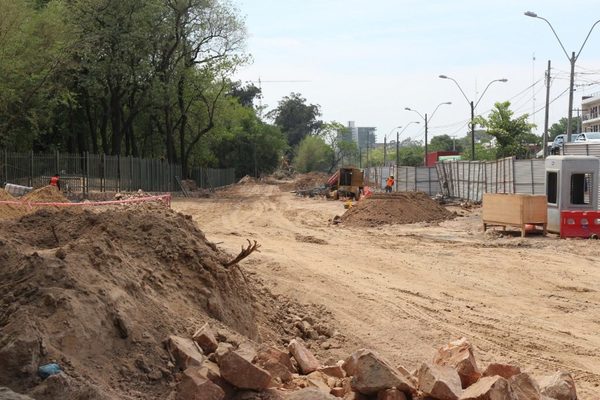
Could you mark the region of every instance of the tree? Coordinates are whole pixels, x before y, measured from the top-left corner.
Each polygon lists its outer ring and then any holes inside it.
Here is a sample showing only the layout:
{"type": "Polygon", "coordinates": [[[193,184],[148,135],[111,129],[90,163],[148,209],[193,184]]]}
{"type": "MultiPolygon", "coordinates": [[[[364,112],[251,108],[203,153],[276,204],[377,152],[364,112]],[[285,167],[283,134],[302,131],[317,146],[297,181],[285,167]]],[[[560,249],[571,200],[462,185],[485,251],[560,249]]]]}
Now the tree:
{"type": "Polygon", "coordinates": [[[461,152],[463,148],[460,142],[458,142],[454,139],[448,135],[445,134],[441,135],[435,136],[431,139],[428,150],[433,152],[440,151],[451,151],[455,150],[456,151],[461,152]]]}
{"type": "Polygon", "coordinates": [[[317,134],[324,123],[317,118],[321,116],[320,106],[306,103],[307,100],[301,96],[301,94],[292,92],[290,95],[285,97],[279,101],[278,107],[268,113],[266,117],[273,118],[275,125],[279,127],[286,137],[290,148],[297,146],[307,136],[317,134]]]}
{"type": "Polygon", "coordinates": [[[536,126],[527,122],[528,114],[525,114],[517,118],[513,118],[513,111],[510,110],[510,102],[497,102],[487,119],[480,116],[476,118],[476,122],[487,129],[488,134],[492,136],[496,139],[496,157],[499,158],[513,156],[520,158],[526,158],[529,154],[529,144],[539,144],[540,138],[533,134],[532,129],[536,126]]]}
{"type": "Polygon", "coordinates": [[[236,98],[241,105],[245,107],[253,108],[255,99],[260,97],[262,93],[261,89],[251,83],[244,85],[239,81],[231,83],[231,88],[229,92],[229,96],[236,98]]]}
{"type": "Polygon", "coordinates": [[[348,136],[348,129],[339,122],[333,121],[328,123],[324,123],[318,135],[332,148],[329,172],[333,171],[343,160],[347,163],[352,163],[358,154],[358,147],[352,139],[351,134],[348,136]]]}
{"type": "Polygon", "coordinates": [[[302,172],[321,171],[325,172],[330,170],[333,150],[321,137],[315,136],[306,136],[298,146],[297,154],[294,160],[294,165],[297,171],[302,172]]]}
{"type": "MultiPolygon", "coordinates": [[[[548,131],[549,137],[549,141],[553,141],[558,135],[567,133],[567,124],[568,118],[562,118],[556,123],[552,124],[548,131]]],[[[572,122],[571,129],[571,133],[574,134],[579,133],[579,128],[581,125],[581,117],[573,117],[572,122]]]]}

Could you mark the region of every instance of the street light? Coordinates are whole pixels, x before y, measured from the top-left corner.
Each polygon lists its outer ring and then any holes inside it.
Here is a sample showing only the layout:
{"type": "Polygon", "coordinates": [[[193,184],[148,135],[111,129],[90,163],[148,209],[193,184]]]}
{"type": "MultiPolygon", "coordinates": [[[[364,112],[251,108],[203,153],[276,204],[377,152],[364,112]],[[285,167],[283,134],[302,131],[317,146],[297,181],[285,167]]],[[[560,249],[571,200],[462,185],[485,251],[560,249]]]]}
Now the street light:
{"type": "Polygon", "coordinates": [[[501,82],[505,83],[509,80],[505,78],[492,80],[486,87],[479,98],[475,103],[469,99],[461,87],[456,80],[452,78],[445,75],[439,75],[439,78],[452,80],[457,86],[462,94],[469,104],[471,108],[471,137],[472,141],[471,146],[471,160],[475,160],[475,134],[474,113],[475,109],[487,91],[490,86],[495,82],[501,82]]]}
{"type": "Polygon", "coordinates": [[[387,138],[394,130],[402,128],[402,126],[398,126],[393,128],[392,129],[388,134],[384,136],[384,158],[383,165],[385,166],[387,158],[387,138]]]}
{"type": "Polygon", "coordinates": [[[597,24],[600,23],[600,20],[595,22],[590,29],[586,37],[577,54],[574,52],[569,56],[562,42],[550,22],[546,19],[537,15],[535,12],[527,11],[523,14],[529,17],[540,19],[546,22],[552,31],[557,40],[570,63],[571,68],[570,73],[569,103],[567,125],[567,142],[571,142],[571,130],[572,118],[573,104],[574,82],[574,74],[575,64],[592,31],[597,24]]]}
{"type": "Polygon", "coordinates": [[[450,105],[453,103],[449,102],[443,102],[439,104],[431,114],[428,120],[428,115],[429,114],[425,113],[424,117],[419,111],[412,109],[409,107],[405,107],[405,110],[414,112],[416,113],[424,120],[425,124],[425,161],[424,165],[427,166],[428,143],[428,121],[430,121],[433,117],[436,112],[441,105],[450,105]]]}

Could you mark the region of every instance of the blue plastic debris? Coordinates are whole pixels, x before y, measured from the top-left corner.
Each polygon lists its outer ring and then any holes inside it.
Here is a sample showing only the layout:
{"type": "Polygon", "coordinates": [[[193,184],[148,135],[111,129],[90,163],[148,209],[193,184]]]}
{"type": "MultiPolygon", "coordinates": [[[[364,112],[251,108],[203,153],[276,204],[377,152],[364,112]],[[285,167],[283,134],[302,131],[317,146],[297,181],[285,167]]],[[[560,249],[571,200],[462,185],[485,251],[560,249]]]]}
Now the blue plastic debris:
{"type": "Polygon", "coordinates": [[[48,363],[50,364],[43,365],[38,368],[38,374],[42,379],[46,379],[50,376],[60,373],[62,371],[59,365],[55,363],[48,363]]]}

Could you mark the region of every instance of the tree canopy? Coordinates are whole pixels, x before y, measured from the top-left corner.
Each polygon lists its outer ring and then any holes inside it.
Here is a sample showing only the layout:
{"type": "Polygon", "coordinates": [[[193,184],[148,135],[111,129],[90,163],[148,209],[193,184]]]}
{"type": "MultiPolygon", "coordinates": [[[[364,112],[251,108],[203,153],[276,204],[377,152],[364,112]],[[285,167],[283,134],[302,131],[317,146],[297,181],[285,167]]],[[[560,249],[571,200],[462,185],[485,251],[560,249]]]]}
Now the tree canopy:
{"type": "Polygon", "coordinates": [[[280,100],[277,107],[268,113],[268,116],[274,120],[275,125],[279,127],[286,137],[288,144],[292,149],[300,144],[301,141],[307,136],[317,134],[323,125],[323,121],[318,119],[321,115],[320,106],[313,104],[307,104],[307,101],[301,94],[293,92],[289,95],[280,100]]]}

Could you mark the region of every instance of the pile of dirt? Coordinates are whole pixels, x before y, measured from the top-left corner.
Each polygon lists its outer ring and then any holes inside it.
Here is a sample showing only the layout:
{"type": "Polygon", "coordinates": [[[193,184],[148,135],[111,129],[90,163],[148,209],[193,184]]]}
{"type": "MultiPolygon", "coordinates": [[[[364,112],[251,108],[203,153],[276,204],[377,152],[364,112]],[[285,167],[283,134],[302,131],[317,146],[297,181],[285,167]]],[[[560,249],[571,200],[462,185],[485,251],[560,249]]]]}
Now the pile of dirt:
{"type": "MultiPolygon", "coordinates": [[[[18,205],[4,204],[0,204],[0,219],[14,218],[23,214],[25,212],[18,205]]],[[[0,192],[0,201],[18,201],[18,199],[14,198],[11,194],[2,189],[0,192]]]]}
{"type": "Polygon", "coordinates": [[[368,227],[374,227],[389,224],[408,224],[420,222],[439,222],[453,218],[456,215],[447,210],[424,193],[420,192],[401,192],[403,193],[381,194],[374,194],[372,198],[368,198],[361,201],[344,213],[341,218],[341,222],[345,225],[349,226],[368,227]]]}
{"type": "Polygon", "coordinates": [[[0,221],[0,281],[4,283],[0,295],[0,385],[44,399],[84,398],[93,400],[113,398],[128,399],[167,398],[181,376],[163,342],[170,335],[189,336],[207,321],[224,329],[222,336],[239,343],[237,337],[259,341],[266,339],[281,343],[304,333],[317,345],[332,338],[321,334],[333,331],[327,325],[329,316],[321,310],[307,308],[271,294],[238,266],[224,266],[234,257],[221,251],[209,241],[190,218],[160,205],[146,204],[140,207],[74,211],[42,209],[16,220],[0,221]],[[54,380],[41,381],[36,375],[39,365],[57,362],[65,372],[64,382],[48,387],[54,380]],[[320,333],[300,329],[297,319],[309,318],[320,333]]]}
{"type": "Polygon", "coordinates": [[[297,175],[295,180],[294,185],[295,190],[301,190],[308,189],[325,185],[330,175],[322,172],[311,172],[309,173],[297,175]]]}
{"type": "Polygon", "coordinates": [[[21,198],[21,201],[26,202],[39,202],[66,203],[70,201],[55,187],[49,185],[44,187],[40,188],[28,193],[21,198]]]}
{"type": "Polygon", "coordinates": [[[0,201],[16,201],[16,199],[9,193],[8,193],[4,189],[0,190],[0,201]]]}

